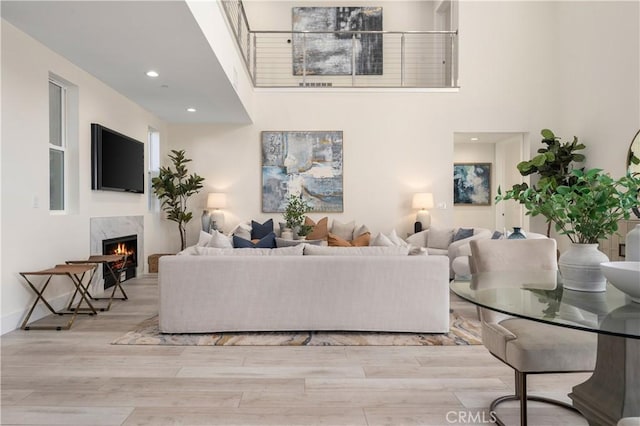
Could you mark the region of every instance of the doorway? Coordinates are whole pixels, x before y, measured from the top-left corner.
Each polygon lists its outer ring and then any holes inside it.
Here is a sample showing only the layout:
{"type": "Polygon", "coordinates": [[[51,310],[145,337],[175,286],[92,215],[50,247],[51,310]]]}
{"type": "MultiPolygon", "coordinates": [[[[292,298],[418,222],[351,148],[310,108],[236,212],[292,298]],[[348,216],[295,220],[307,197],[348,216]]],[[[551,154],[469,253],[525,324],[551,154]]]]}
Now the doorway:
{"type": "Polygon", "coordinates": [[[520,204],[512,200],[495,204],[495,198],[500,187],[503,192],[515,184],[524,182],[528,182],[528,177],[522,177],[517,169],[517,164],[525,159],[525,153],[529,152],[527,133],[499,132],[455,132],[454,137],[454,163],[475,164],[490,164],[490,200],[488,204],[481,205],[469,204],[454,204],[454,227],[479,227],[503,232],[517,226],[529,230],[529,218],[520,204]]]}

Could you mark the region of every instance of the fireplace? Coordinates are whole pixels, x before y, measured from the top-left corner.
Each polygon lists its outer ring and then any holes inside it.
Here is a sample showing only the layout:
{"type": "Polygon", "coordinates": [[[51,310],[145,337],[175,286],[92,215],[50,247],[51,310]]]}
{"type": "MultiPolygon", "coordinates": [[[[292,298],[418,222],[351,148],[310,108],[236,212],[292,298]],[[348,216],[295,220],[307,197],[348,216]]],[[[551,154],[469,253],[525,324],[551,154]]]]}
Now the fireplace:
{"type": "MultiPolygon", "coordinates": [[[[125,281],[136,276],[137,258],[137,237],[136,234],[102,240],[102,253],[106,255],[113,254],[127,254],[125,266],[120,263],[110,265],[115,272],[122,268],[120,280],[125,281]]],[[[111,287],[116,284],[106,265],[103,265],[104,289],[111,287]]]]}

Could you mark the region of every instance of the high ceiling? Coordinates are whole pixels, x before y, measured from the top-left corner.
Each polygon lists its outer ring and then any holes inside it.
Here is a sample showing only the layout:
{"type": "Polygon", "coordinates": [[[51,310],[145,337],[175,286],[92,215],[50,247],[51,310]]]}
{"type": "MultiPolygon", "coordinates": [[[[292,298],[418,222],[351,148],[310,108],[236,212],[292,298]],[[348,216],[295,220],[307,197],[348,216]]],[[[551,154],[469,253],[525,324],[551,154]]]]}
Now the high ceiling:
{"type": "Polygon", "coordinates": [[[249,123],[250,119],[185,1],[4,1],[0,4],[2,18],[162,119],[172,123],[249,123]],[[147,77],[145,73],[153,68],[161,75],[154,79],[147,77]],[[192,114],[185,110],[192,106],[198,110],[192,114]]]}

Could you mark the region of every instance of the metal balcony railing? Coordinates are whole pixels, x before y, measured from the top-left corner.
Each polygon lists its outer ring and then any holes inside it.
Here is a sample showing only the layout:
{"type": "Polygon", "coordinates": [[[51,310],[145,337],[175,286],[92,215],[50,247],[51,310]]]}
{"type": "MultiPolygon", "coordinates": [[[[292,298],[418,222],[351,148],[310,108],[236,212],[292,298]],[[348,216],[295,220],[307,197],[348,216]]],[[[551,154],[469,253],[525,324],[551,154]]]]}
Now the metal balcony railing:
{"type": "Polygon", "coordinates": [[[254,86],[265,88],[309,87],[320,88],[332,87],[345,88],[457,88],[457,31],[251,31],[242,2],[238,0],[222,0],[222,4],[254,86]]]}

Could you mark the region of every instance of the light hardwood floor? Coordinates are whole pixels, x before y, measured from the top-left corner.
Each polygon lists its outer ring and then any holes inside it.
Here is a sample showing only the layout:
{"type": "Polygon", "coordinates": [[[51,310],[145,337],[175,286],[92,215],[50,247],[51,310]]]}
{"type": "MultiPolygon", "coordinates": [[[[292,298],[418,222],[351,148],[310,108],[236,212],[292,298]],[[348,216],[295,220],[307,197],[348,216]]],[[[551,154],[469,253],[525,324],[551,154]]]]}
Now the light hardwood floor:
{"type": "MultiPolygon", "coordinates": [[[[151,425],[174,424],[197,425],[410,425],[488,424],[490,416],[486,407],[495,397],[512,392],[512,370],[488,354],[483,346],[449,347],[245,347],[116,346],[109,343],[157,312],[157,281],[155,275],[147,275],[124,283],[131,300],[116,303],[110,312],[101,313],[96,317],[81,316],[69,331],[15,331],[1,336],[1,425],[151,425]]],[[[573,385],[587,379],[585,374],[531,376],[529,385],[530,392],[567,400],[566,395],[573,385]]],[[[587,425],[581,417],[565,410],[530,404],[530,425],[587,425]]],[[[512,405],[499,411],[509,424],[517,424],[517,407],[512,405]]],[[[475,314],[475,308],[452,297],[452,307],[469,315],[475,314]]]]}

